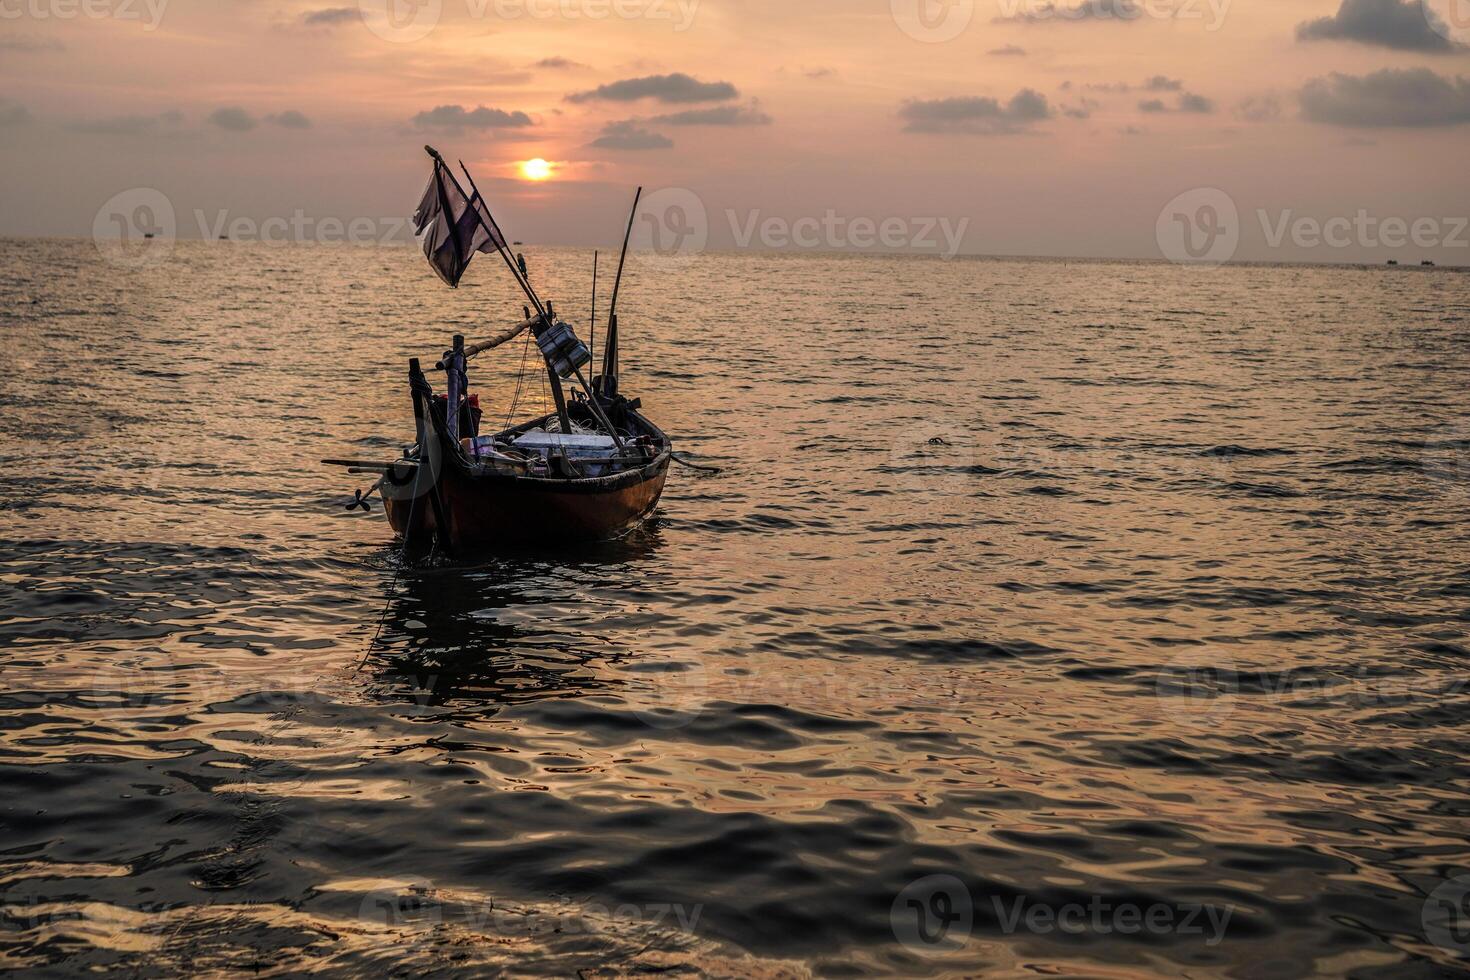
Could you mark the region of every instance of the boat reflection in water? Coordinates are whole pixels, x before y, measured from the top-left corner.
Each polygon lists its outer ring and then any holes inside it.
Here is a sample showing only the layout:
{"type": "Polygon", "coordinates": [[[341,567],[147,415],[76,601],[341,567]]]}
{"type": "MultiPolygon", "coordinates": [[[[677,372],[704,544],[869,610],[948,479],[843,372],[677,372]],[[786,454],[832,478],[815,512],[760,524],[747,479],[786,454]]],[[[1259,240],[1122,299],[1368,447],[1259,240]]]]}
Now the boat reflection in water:
{"type": "Polygon", "coordinates": [[[640,583],[634,567],[655,555],[662,543],[656,518],[618,539],[558,552],[502,550],[495,561],[477,566],[448,561],[404,563],[362,672],[371,677],[366,693],[383,702],[413,701],[416,705],[479,714],[505,704],[615,692],[621,684],[598,670],[601,664],[620,662],[633,652],[584,630],[569,631],[565,617],[538,614],[584,600],[546,587],[548,580],[584,582],[589,589],[617,590],[640,583]]]}

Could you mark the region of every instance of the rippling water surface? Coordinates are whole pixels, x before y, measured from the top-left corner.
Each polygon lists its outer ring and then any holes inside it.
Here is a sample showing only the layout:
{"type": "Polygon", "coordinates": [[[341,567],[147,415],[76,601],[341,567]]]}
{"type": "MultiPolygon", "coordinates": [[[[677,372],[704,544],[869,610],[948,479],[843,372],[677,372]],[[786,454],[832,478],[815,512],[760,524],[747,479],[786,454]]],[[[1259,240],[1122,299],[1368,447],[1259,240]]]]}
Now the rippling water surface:
{"type": "MultiPolygon", "coordinates": [[[[458,293],[443,289],[413,250],[181,243],[161,262],[130,269],[78,241],[0,241],[0,454],[0,786],[0,965],[43,972],[610,975],[645,972],[741,976],[984,974],[1433,976],[1464,968],[1470,944],[1470,767],[1465,751],[1470,580],[1470,277],[1451,271],[1235,267],[1209,272],[1160,265],[743,255],[631,263],[624,285],[625,385],[689,455],[725,468],[717,476],[676,468],[655,520],[623,541],[584,551],[401,566],[385,518],[342,509],[360,479],[318,465],[323,456],[390,454],[412,436],[405,361],[518,316],[520,303],[485,261],[458,293]]],[[[585,324],[591,256],[575,250],[530,249],[533,275],[564,313],[585,324]]],[[[510,408],[521,351],[510,347],[471,371],[491,414],[510,408]]],[[[532,374],[519,408],[538,408],[544,393],[532,374]]]]}

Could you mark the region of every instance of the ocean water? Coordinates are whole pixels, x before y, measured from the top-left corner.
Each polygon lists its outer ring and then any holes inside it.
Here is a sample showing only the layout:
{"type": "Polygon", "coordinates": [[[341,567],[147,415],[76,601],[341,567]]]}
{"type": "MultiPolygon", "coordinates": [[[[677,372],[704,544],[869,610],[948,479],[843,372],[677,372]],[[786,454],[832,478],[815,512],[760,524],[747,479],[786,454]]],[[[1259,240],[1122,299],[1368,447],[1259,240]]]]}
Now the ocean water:
{"type": "MultiPolygon", "coordinates": [[[[623,286],[624,386],[691,458],[723,467],[717,475],[675,467],[656,518],[624,540],[574,552],[489,554],[404,565],[383,516],[343,510],[363,479],[318,464],[326,456],[389,455],[412,438],[405,360],[519,317],[520,301],[486,259],[451,293],[412,249],[171,242],[102,254],[89,241],[0,241],[0,577],[0,966],[47,975],[115,970],[140,975],[713,975],[1442,976],[1470,966],[1470,692],[1470,277],[1452,270],[1263,267],[747,254],[632,258],[623,286]]],[[[586,336],[590,254],[530,248],[532,277],[586,336]]],[[[510,409],[523,350],[512,346],[473,364],[470,378],[492,418],[510,409]]],[[[520,391],[518,415],[545,404],[534,371],[520,391]]]]}

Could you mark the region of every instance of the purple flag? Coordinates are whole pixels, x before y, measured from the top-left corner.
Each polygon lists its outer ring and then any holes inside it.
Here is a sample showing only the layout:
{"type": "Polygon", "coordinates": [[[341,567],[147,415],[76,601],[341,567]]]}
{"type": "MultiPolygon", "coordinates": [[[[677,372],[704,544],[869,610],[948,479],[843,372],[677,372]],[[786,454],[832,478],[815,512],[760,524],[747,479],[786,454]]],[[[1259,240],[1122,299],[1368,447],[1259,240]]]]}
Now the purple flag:
{"type": "Polygon", "coordinates": [[[456,288],[474,253],[505,249],[504,239],[488,230],[495,226],[482,199],[476,194],[467,200],[455,181],[450,178],[442,164],[436,160],[434,173],[413,218],[416,234],[422,236],[425,255],[440,277],[451,287],[456,288]]]}

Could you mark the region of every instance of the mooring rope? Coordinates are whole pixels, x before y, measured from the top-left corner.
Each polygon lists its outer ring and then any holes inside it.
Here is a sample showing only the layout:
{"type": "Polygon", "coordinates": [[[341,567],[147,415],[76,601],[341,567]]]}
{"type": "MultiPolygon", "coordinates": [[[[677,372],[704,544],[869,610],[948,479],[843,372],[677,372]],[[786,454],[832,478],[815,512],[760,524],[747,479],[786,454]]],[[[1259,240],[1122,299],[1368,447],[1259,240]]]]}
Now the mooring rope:
{"type": "Polygon", "coordinates": [[[525,366],[532,334],[527,330],[517,377],[517,382],[514,397],[501,430],[508,429],[520,399],[525,373],[525,366]]]}
{"type": "Polygon", "coordinates": [[[722,472],[722,468],[708,465],[695,463],[682,458],[677,454],[671,452],[670,456],[676,462],[687,467],[699,470],[716,473],[722,472]]]}

